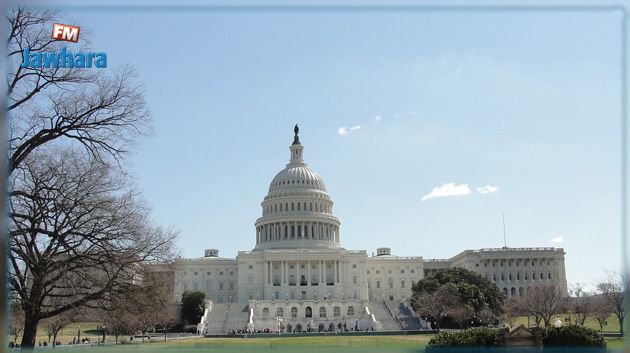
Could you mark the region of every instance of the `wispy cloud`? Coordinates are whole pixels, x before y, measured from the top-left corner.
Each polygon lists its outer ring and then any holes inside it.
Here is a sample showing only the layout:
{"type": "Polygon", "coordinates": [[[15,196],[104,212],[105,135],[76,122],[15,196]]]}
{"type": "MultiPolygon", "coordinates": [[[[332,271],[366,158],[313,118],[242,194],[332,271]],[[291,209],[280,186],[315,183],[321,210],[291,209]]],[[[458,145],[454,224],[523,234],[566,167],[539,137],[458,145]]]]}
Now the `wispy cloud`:
{"type": "Polygon", "coordinates": [[[562,236],[558,236],[560,237],[556,237],[550,240],[553,243],[562,243],[564,239],[563,238],[562,236]]]}
{"type": "Polygon", "coordinates": [[[452,197],[463,196],[471,194],[472,192],[467,184],[455,185],[455,183],[445,183],[438,187],[434,187],[430,193],[422,197],[422,201],[426,201],[430,199],[436,198],[447,197],[452,197]]]}
{"type": "Polygon", "coordinates": [[[481,194],[487,194],[497,192],[499,188],[497,186],[485,185],[487,186],[479,187],[476,190],[476,191],[481,194]]]}
{"type": "Polygon", "coordinates": [[[382,119],[383,118],[379,115],[376,115],[374,119],[376,121],[381,121],[382,119]]]}
{"type": "Polygon", "coordinates": [[[416,115],[415,111],[411,110],[409,110],[408,113],[409,115],[414,116],[416,115]]]}
{"type": "Polygon", "coordinates": [[[337,131],[338,135],[346,135],[361,128],[361,125],[357,125],[349,128],[347,127],[339,127],[337,131]]]}

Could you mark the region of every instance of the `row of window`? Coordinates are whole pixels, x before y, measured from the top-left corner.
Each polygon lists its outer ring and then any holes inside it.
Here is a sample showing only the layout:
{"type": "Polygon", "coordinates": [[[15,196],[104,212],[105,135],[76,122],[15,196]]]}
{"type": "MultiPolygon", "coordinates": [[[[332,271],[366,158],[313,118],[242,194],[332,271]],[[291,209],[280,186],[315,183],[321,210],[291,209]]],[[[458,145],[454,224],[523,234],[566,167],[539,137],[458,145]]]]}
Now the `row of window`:
{"type": "MultiPolygon", "coordinates": [[[[394,280],[391,278],[389,278],[387,282],[388,286],[388,288],[393,289],[394,287],[394,280]]],[[[398,288],[406,288],[406,282],[405,280],[401,280],[400,283],[400,287],[398,288]]],[[[376,289],[380,289],[381,287],[381,281],[379,280],[375,281],[376,289]]],[[[411,283],[411,287],[413,287],[414,286],[416,282],[412,280],[411,283]]],[[[368,282],[368,288],[371,288],[371,284],[372,283],[368,282]]]]}
{"type": "MultiPolygon", "coordinates": [[[[190,290],[188,289],[197,290],[202,290],[209,291],[213,290],[213,285],[212,281],[208,279],[208,280],[205,281],[205,286],[204,288],[200,288],[200,283],[196,281],[195,280],[192,284],[192,288],[189,288],[189,284],[188,281],[186,281],[182,282],[182,287],[183,291],[190,290]]],[[[225,286],[223,281],[219,281],[221,282],[218,282],[218,290],[220,291],[225,290],[225,286]]],[[[233,282],[229,282],[229,289],[227,290],[233,291],[235,287],[233,282]]]]}
{"type": "MultiPolygon", "coordinates": [[[[511,267],[514,262],[517,267],[523,264],[526,268],[530,263],[532,267],[536,265],[536,260],[503,260],[499,261],[495,260],[487,260],[483,262],[483,267],[488,267],[489,264],[491,267],[495,267],[498,264],[502,268],[507,261],[507,267],[511,267]]],[[[542,266],[546,261],[546,266],[550,266],[551,262],[553,262],[553,258],[549,260],[539,260],[537,265],[542,266]]],[[[480,263],[476,263],[474,267],[480,267],[480,263]]]]}
{"type": "Polygon", "coordinates": [[[278,203],[271,205],[267,205],[264,210],[264,215],[272,213],[292,211],[306,211],[328,213],[332,212],[330,206],[318,203],[309,202],[307,207],[307,202],[290,202],[292,203],[287,202],[283,203],[278,203]]]}
{"type": "MultiPolygon", "coordinates": [[[[311,307],[307,306],[304,311],[304,318],[313,318],[313,311],[311,307]]],[[[319,318],[327,318],[327,308],[323,306],[319,308],[319,318]]],[[[265,307],[262,311],[262,316],[263,320],[268,320],[270,317],[270,312],[269,308],[265,307]]],[[[298,318],[298,307],[291,307],[290,312],[291,318],[298,318]]],[[[341,311],[340,307],[336,306],[333,309],[333,317],[341,317],[341,311]]],[[[355,316],[355,310],[353,306],[349,306],[346,311],[346,316],[355,316]]],[[[278,308],[275,313],[275,317],[284,318],[284,308],[278,308]]]]}
{"type": "MultiPolygon", "coordinates": [[[[191,271],[191,272],[193,276],[197,276],[204,271],[191,271]]],[[[225,273],[229,273],[230,276],[234,276],[234,271],[231,271],[225,270],[225,273]]],[[[211,271],[207,271],[206,274],[206,276],[211,276],[212,272],[211,271]]],[[[224,275],[224,271],[219,271],[219,276],[223,276],[224,275]]],[[[183,271],[183,275],[186,276],[188,275],[188,271],[183,271]]],[[[254,267],[250,265],[250,269],[252,269],[254,267]]]]}
{"type": "Polygon", "coordinates": [[[314,186],[319,188],[323,188],[323,184],[314,181],[312,182],[309,180],[288,180],[284,181],[275,182],[272,186],[290,185],[301,184],[310,185],[314,185],[314,186]]]}
{"type": "MultiPolygon", "coordinates": [[[[405,269],[401,269],[400,272],[402,274],[406,273],[405,272],[405,269]]],[[[410,273],[415,273],[415,269],[410,269],[410,273]]],[[[377,274],[380,274],[380,270],[375,270],[376,275],[377,274]]],[[[388,273],[391,274],[392,272],[391,268],[389,271],[388,269],[388,273]]],[[[370,274],[370,270],[367,270],[367,274],[370,274]]]]}
{"type": "MultiPolygon", "coordinates": [[[[525,272],[523,276],[524,280],[535,280],[537,279],[542,280],[544,279],[551,280],[553,275],[549,272],[546,273],[546,277],[541,271],[536,277],[536,273],[532,272],[532,273],[525,272]]],[[[512,274],[508,274],[507,278],[510,282],[515,278],[517,282],[520,281],[522,276],[518,272],[515,277],[512,274]]],[[[500,273],[500,281],[505,281],[506,277],[504,273],[500,273]]],[[[497,281],[498,275],[493,273],[492,278],[493,281],[497,281]]],[[[485,272],[485,278],[489,280],[489,275],[485,272]]]]}

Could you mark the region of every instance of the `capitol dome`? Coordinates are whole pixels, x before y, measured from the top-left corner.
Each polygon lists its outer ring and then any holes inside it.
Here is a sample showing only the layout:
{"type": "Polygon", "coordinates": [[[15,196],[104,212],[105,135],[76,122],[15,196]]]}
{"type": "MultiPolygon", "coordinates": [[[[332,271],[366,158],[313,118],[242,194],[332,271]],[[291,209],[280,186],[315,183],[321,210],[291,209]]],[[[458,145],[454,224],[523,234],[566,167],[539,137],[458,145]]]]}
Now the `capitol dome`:
{"type": "Polygon", "coordinates": [[[254,250],[304,248],[339,248],[339,221],[332,213],[333,201],[327,193],[324,181],[318,174],[307,166],[303,159],[303,149],[298,136],[299,129],[297,125],[294,130],[295,134],[293,143],[290,147],[291,156],[289,162],[284,169],[277,173],[270,184],[267,195],[262,202],[262,216],[256,222],[256,246],[254,250]]]}

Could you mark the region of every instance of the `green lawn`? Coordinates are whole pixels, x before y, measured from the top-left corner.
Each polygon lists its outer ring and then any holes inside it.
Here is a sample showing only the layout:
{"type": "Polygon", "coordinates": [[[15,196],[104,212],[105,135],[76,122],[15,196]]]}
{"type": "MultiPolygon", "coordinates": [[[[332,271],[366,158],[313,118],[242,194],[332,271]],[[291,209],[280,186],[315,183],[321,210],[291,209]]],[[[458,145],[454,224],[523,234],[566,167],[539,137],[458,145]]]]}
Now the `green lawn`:
{"type": "MultiPolygon", "coordinates": [[[[305,353],[328,352],[350,353],[359,352],[374,353],[383,352],[422,353],[431,335],[409,335],[405,336],[334,336],[288,337],[234,338],[202,338],[198,337],[181,339],[170,339],[166,342],[160,339],[155,339],[151,342],[141,343],[134,339],[134,344],[99,347],[89,347],[82,349],[75,346],[72,352],[101,352],[105,353],[122,352],[150,352],[173,353],[192,350],[197,351],[201,350],[219,353],[236,352],[258,352],[262,353],[285,352],[296,352],[305,353]]],[[[96,343],[102,336],[96,329],[100,324],[96,322],[82,322],[72,324],[62,331],[58,339],[65,345],[77,336],[79,325],[81,329],[81,337],[91,337],[92,342],[96,343]]],[[[607,339],[609,350],[621,352],[624,345],[623,339],[607,339]]],[[[47,340],[45,328],[40,326],[37,342],[47,340]]],[[[609,320],[608,330],[615,331],[619,325],[610,325],[616,320],[609,320]]],[[[114,336],[107,336],[107,342],[114,342],[114,336]]],[[[527,324],[527,318],[519,318],[519,322],[527,324]]]]}
{"type": "MultiPolygon", "coordinates": [[[[607,325],[603,327],[604,332],[619,332],[619,324],[616,316],[612,315],[607,319],[607,325]]],[[[599,324],[597,320],[591,317],[587,317],[586,321],[584,326],[592,328],[598,331],[600,330],[599,324]]],[[[527,326],[528,321],[526,316],[522,316],[517,318],[517,325],[520,324],[527,326]]],[[[530,317],[530,325],[532,326],[536,325],[534,319],[530,317]]],[[[565,316],[570,316],[568,315],[559,315],[564,325],[564,320],[565,316]]]]}

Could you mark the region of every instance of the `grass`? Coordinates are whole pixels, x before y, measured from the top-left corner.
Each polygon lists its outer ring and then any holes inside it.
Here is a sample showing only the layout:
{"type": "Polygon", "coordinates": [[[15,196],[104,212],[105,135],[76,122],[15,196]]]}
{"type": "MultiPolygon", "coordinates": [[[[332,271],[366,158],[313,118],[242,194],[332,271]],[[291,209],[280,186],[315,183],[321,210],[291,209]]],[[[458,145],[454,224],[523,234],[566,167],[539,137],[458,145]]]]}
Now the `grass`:
{"type": "MultiPolygon", "coordinates": [[[[422,353],[432,335],[371,336],[324,336],[233,338],[203,338],[197,337],[181,339],[170,339],[166,342],[161,339],[155,339],[151,342],[141,343],[139,339],[134,339],[134,344],[98,347],[87,347],[83,349],[75,346],[72,352],[101,352],[105,353],[120,352],[148,352],[172,353],[186,351],[208,351],[216,353],[241,352],[271,353],[276,352],[297,352],[301,353],[330,352],[348,353],[359,352],[374,353],[383,352],[422,353]]],[[[65,345],[76,338],[80,325],[81,329],[81,337],[90,337],[92,342],[97,343],[102,337],[102,333],[96,329],[101,324],[97,322],[82,322],[69,324],[57,338],[65,345]]],[[[625,342],[621,339],[607,339],[609,350],[622,352],[625,342]]],[[[611,317],[604,331],[614,331],[618,330],[617,318],[611,317]]],[[[37,342],[47,341],[46,328],[41,325],[38,330],[37,342]]],[[[596,320],[587,320],[587,326],[599,329],[596,320]]],[[[527,325],[527,317],[520,317],[518,322],[527,325]]],[[[106,336],[106,342],[114,343],[114,336],[106,336]]]]}
{"type": "MultiPolygon", "coordinates": [[[[617,317],[611,314],[607,320],[607,325],[603,329],[604,332],[619,332],[619,323],[617,317]]],[[[587,317],[584,326],[597,330],[599,333],[600,327],[598,322],[595,318],[587,317]]],[[[526,316],[522,316],[517,318],[516,325],[521,324],[527,326],[528,321],[526,316]]],[[[565,325],[564,318],[570,316],[561,314],[558,315],[565,325]]],[[[530,325],[532,326],[536,325],[534,319],[530,317],[530,325]]],[[[571,324],[575,323],[572,320],[571,324]]],[[[555,315],[553,319],[555,321],[555,315]]],[[[541,322],[541,325],[545,324],[541,322]]]]}

